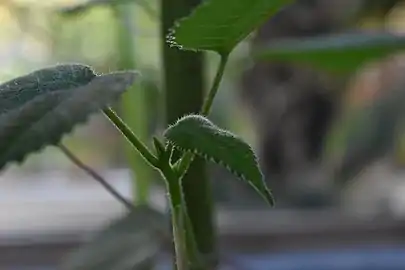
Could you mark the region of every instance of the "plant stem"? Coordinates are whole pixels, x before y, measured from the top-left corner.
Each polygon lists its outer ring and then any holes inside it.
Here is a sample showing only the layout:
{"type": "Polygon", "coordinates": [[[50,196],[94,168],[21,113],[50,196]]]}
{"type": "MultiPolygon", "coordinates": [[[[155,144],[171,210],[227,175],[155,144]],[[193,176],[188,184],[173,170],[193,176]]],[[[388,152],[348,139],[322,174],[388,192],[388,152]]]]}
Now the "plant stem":
{"type": "Polygon", "coordinates": [[[109,119],[124,136],[137,150],[146,161],[154,167],[157,168],[158,166],[158,159],[140,140],[132,131],[125,122],[123,122],[121,118],[110,108],[109,107],[103,110],[104,113],[109,119]]]}
{"type": "MultiPolygon", "coordinates": [[[[200,182],[197,188],[195,182],[183,181],[183,190],[187,190],[184,195],[186,198],[188,212],[186,214],[185,218],[189,218],[187,221],[196,223],[205,222],[200,220],[199,216],[205,217],[211,215],[212,215],[212,198],[207,198],[208,194],[211,194],[211,186],[208,181],[204,181],[200,182]],[[205,203],[205,207],[199,207],[200,203],[205,203]],[[198,214],[193,214],[197,209],[199,210],[198,214]],[[200,202],[194,206],[193,202],[200,202]],[[192,199],[188,198],[189,196],[194,198],[192,199]],[[191,214],[193,218],[189,217],[191,214]]],[[[220,85],[228,59],[228,55],[221,55],[220,63],[211,88],[205,100],[201,110],[202,115],[208,115],[211,109],[215,97],[220,85]]],[[[206,240],[207,236],[203,233],[199,232],[194,235],[200,247],[201,254],[205,255],[210,260],[205,260],[205,265],[212,268],[212,267],[217,265],[216,250],[216,246],[212,245],[214,241],[210,239],[206,240]],[[207,241],[207,245],[203,244],[207,241]],[[203,246],[203,250],[201,250],[201,246],[203,246]]],[[[187,152],[181,157],[177,171],[179,182],[188,173],[192,173],[192,167],[190,167],[193,162],[195,155],[191,152],[187,152]]],[[[215,238],[214,231],[211,231],[210,238],[215,238]]]]}
{"type": "Polygon", "coordinates": [[[208,115],[210,111],[215,97],[218,91],[222,78],[223,77],[227,62],[228,62],[229,54],[223,54],[225,55],[221,55],[220,62],[218,69],[216,74],[211,88],[206,98],[202,107],[201,114],[205,116],[207,116],[208,115]]]}
{"type": "MultiPolygon", "coordinates": [[[[161,0],[161,35],[163,55],[166,114],[166,124],[172,124],[181,117],[187,114],[200,112],[203,104],[203,111],[208,114],[219,86],[228,56],[221,58],[221,73],[216,75],[215,83],[204,103],[205,82],[204,77],[204,56],[200,51],[199,53],[177,50],[169,47],[166,42],[167,32],[178,19],[188,15],[195,7],[203,2],[202,0],[184,0],[176,1],[161,0]]],[[[194,261],[194,257],[189,257],[191,264],[188,266],[192,269],[207,269],[212,270],[216,269],[218,260],[216,231],[214,217],[214,207],[210,183],[206,169],[206,161],[198,156],[195,160],[192,155],[186,162],[182,159],[177,162],[187,163],[182,172],[183,177],[179,177],[177,166],[174,171],[177,180],[181,185],[183,195],[184,221],[183,228],[191,232],[186,234],[186,247],[192,250],[196,245],[199,257],[194,261]],[[190,245],[190,241],[195,241],[194,245],[190,245]]],[[[181,152],[175,150],[172,155],[174,162],[183,156],[181,152]]]]}
{"type": "MultiPolygon", "coordinates": [[[[119,53],[118,66],[121,69],[136,69],[135,52],[136,44],[135,46],[133,36],[136,31],[134,24],[134,11],[132,2],[115,4],[112,7],[115,12],[117,25],[117,49],[119,53]]],[[[140,83],[136,83],[132,86],[122,95],[120,107],[122,118],[129,127],[138,135],[139,139],[145,142],[148,137],[148,125],[149,119],[147,115],[147,104],[145,94],[145,87],[140,83]]],[[[135,199],[134,203],[139,204],[147,204],[148,202],[153,173],[152,168],[140,160],[143,158],[137,151],[133,151],[133,149],[129,144],[124,145],[127,159],[127,163],[131,171],[133,196],[135,199]]]]}
{"type": "Polygon", "coordinates": [[[71,160],[73,164],[74,164],[88,174],[95,180],[101,184],[110,194],[120,202],[129,210],[133,210],[134,207],[130,201],[129,201],[116,191],[104,178],[92,169],[89,167],[78,158],[65,146],[61,143],[58,146],[61,151],[65,154],[67,158],[71,160]]]}
{"type": "MultiPolygon", "coordinates": [[[[165,40],[169,29],[174,25],[176,20],[189,15],[192,10],[203,1],[199,0],[186,0],[175,1],[161,0],[161,47],[162,51],[164,68],[163,73],[165,96],[166,124],[172,124],[181,117],[187,114],[199,112],[203,103],[204,97],[205,82],[204,77],[204,55],[200,52],[182,51],[169,47],[165,40]]],[[[216,237],[212,204],[212,196],[209,188],[205,188],[210,185],[206,169],[205,160],[197,158],[190,166],[193,170],[180,180],[176,171],[174,172],[181,187],[183,195],[183,208],[184,224],[181,225],[187,230],[186,241],[187,249],[193,251],[194,247],[197,247],[196,253],[201,254],[211,254],[216,248],[216,237]],[[195,245],[189,245],[192,241],[195,245]]],[[[181,157],[181,151],[173,151],[172,157],[174,161],[181,157]]],[[[193,257],[189,257],[191,264],[187,266],[194,270],[199,262],[193,263],[193,257]]],[[[215,267],[206,267],[201,269],[215,269],[215,267]]]]}
{"type": "Polygon", "coordinates": [[[187,255],[187,250],[186,243],[187,243],[183,219],[184,217],[183,206],[184,208],[184,201],[182,197],[183,196],[180,182],[178,178],[173,169],[168,162],[162,162],[160,169],[163,177],[165,178],[169,194],[169,198],[171,210],[172,224],[174,242],[175,252],[175,262],[177,270],[187,270],[188,268],[189,259],[187,255]]]}

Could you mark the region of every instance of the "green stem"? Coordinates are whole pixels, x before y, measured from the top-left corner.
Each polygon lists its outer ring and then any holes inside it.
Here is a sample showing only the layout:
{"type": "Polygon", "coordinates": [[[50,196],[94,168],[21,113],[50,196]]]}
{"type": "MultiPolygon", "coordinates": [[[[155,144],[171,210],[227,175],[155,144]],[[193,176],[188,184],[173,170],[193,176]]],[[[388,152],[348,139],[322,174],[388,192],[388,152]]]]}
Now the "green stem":
{"type": "Polygon", "coordinates": [[[202,262],[193,231],[193,227],[190,219],[187,213],[186,204],[183,195],[182,187],[177,175],[168,162],[160,168],[162,174],[166,180],[168,190],[170,195],[169,199],[171,211],[173,235],[174,237],[177,270],[200,270],[205,269],[202,262]]]}
{"type": "MultiPolygon", "coordinates": [[[[186,0],[176,1],[161,0],[161,39],[164,69],[163,74],[165,90],[166,120],[167,124],[172,124],[180,117],[192,113],[199,113],[204,102],[205,82],[203,74],[204,70],[204,54],[173,49],[167,45],[166,38],[168,31],[178,19],[189,15],[195,7],[204,2],[203,0],[186,0]],[[190,74],[183,78],[178,74],[190,74]]],[[[182,228],[186,229],[185,244],[189,253],[197,248],[197,259],[189,255],[189,270],[215,270],[217,265],[204,261],[208,257],[217,257],[216,229],[214,223],[213,207],[210,183],[206,171],[205,160],[197,158],[191,163],[185,175],[180,179],[176,165],[174,172],[177,180],[181,187],[181,192],[183,196],[183,221],[182,228]]],[[[182,155],[181,151],[173,151],[172,159],[175,163],[182,155]]],[[[205,108],[209,110],[215,93],[211,93],[205,108]]]]}
{"type": "MultiPolygon", "coordinates": [[[[221,56],[220,63],[215,77],[211,88],[206,98],[202,107],[201,114],[205,116],[209,114],[215,97],[218,91],[229,57],[230,55],[226,54],[221,56]]],[[[178,164],[177,170],[180,178],[184,176],[191,164],[194,158],[195,154],[191,152],[188,152],[183,155],[178,164]]]]}
{"type": "Polygon", "coordinates": [[[170,205],[171,210],[172,224],[176,262],[175,260],[177,270],[188,270],[189,259],[187,255],[187,251],[186,244],[187,243],[186,236],[183,219],[184,217],[183,209],[184,203],[182,191],[181,184],[178,178],[173,169],[168,162],[161,162],[160,169],[161,173],[165,179],[168,188],[170,205]]]}
{"type": "MultiPolygon", "coordinates": [[[[206,98],[202,107],[201,114],[204,115],[208,115],[210,111],[215,97],[220,85],[222,78],[224,74],[225,68],[228,61],[228,55],[222,55],[221,58],[220,64],[215,77],[211,88],[206,98]]],[[[180,183],[182,182],[181,180],[186,173],[189,169],[194,159],[194,154],[190,152],[186,152],[181,158],[178,165],[176,172],[177,181],[180,183]]],[[[188,226],[188,231],[193,232],[191,222],[189,218],[189,214],[184,208],[184,218],[186,218],[185,223],[183,223],[183,226],[188,226]]],[[[185,240],[188,247],[192,250],[194,250],[194,246],[192,247],[189,245],[196,244],[191,242],[196,238],[194,234],[189,235],[185,235],[185,240]]],[[[196,267],[199,267],[198,263],[201,258],[197,257],[192,257],[193,262],[197,263],[196,267]]],[[[180,195],[180,200],[184,201],[184,200],[180,195]]],[[[215,253],[215,250],[211,250],[212,253],[215,253]]],[[[173,212],[173,216],[177,214],[173,212]]],[[[174,190],[170,190],[170,193],[174,190]]],[[[195,253],[190,255],[196,255],[195,253]]],[[[206,264],[210,266],[210,263],[206,264]]],[[[181,184],[176,184],[180,186],[181,184]]],[[[180,189],[181,194],[181,186],[180,189]]],[[[196,196],[196,194],[193,195],[196,196]]]]}
{"type": "Polygon", "coordinates": [[[159,161],[155,155],[148,149],[132,131],[128,126],[112,109],[108,107],[108,108],[104,109],[103,112],[124,136],[137,150],[146,161],[154,167],[157,168],[159,165],[159,161]]]}
{"type": "Polygon", "coordinates": [[[223,54],[225,55],[221,55],[220,62],[216,75],[214,79],[213,84],[206,98],[202,107],[201,114],[205,116],[207,116],[208,115],[210,111],[215,97],[218,91],[222,78],[223,77],[227,62],[228,62],[229,54],[223,54]]]}
{"type": "MultiPolygon", "coordinates": [[[[117,46],[119,54],[118,65],[120,69],[136,69],[136,62],[134,38],[133,37],[136,31],[134,24],[134,11],[132,2],[111,5],[115,14],[117,26],[117,46]]],[[[121,102],[121,117],[132,130],[137,133],[139,139],[145,142],[148,138],[148,117],[144,117],[147,113],[145,90],[141,83],[135,83],[122,95],[121,102]]],[[[147,204],[148,202],[152,177],[152,169],[146,164],[141,161],[142,158],[138,152],[133,150],[130,144],[124,145],[127,158],[128,165],[131,170],[132,178],[133,196],[136,204],[147,204]]]]}

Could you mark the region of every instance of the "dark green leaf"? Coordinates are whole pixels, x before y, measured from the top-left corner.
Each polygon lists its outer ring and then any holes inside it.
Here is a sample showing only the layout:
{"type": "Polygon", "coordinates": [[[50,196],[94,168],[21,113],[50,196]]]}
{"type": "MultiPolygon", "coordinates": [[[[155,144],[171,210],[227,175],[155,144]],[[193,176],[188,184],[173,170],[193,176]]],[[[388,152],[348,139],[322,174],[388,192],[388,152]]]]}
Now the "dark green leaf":
{"type": "Polygon", "coordinates": [[[225,130],[221,129],[204,117],[197,115],[189,115],[182,118],[164,132],[164,135],[169,142],[182,151],[190,151],[206,159],[223,165],[237,176],[251,185],[271,204],[273,204],[273,198],[264,181],[263,176],[258,165],[257,158],[249,145],[240,138],[233,134],[225,130]]]}
{"type": "MultiPolygon", "coordinates": [[[[28,154],[39,150],[48,145],[55,145],[61,140],[62,136],[70,132],[76,125],[85,121],[91,113],[94,113],[105,107],[119,97],[134,81],[135,77],[135,73],[131,72],[124,72],[120,73],[114,73],[96,77],[87,84],[73,88],[67,88],[44,93],[42,87],[36,94],[38,95],[22,100],[20,104],[18,99],[13,99],[13,104],[5,102],[12,109],[0,115],[0,169],[4,168],[7,163],[15,161],[21,162],[28,154]]],[[[17,88],[21,91],[24,92],[24,88],[17,88]]]]}
{"type": "Polygon", "coordinates": [[[133,270],[142,269],[155,258],[164,242],[170,239],[169,222],[163,214],[146,206],[137,206],[131,213],[116,221],[96,235],[93,240],[72,253],[62,265],[62,269],[69,270],[89,270],[93,269],[102,270],[133,270]]]}
{"type": "Polygon", "coordinates": [[[353,111],[350,110],[344,113],[341,119],[337,122],[329,139],[329,146],[325,154],[326,160],[330,160],[334,164],[337,175],[340,181],[347,181],[354,177],[370,164],[390,152],[396,144],[397,129],[405,114],[405,89],[400,88],[388,92],[365,108],[357,108],[353,111]]]}
{"type": "Polygon", "coordinates": [[[178,21],[169,34],[168,41],[172,46],[176,46],[182,49],[195,50],[208,50],[215,51],[221,54],[229,54],[235,46],[257,27],[278,11],[281,8],[288,3],[293,2],[286,0],[251,0],[247,1],[225,0],[206,0],[195,9],[191,15],[178,21]]]}
{"type": "Polygon", "coordinates": [[[388,33],[346,33],[344,34],[337,34],[325,36],[296,39],[286,39],[272,42],[255,52],[255,57],[259,59],[273,61],[282,61],[307,64],[317,68],[335,72],[352,72],[367,62],[382,58],[405,49],[405,37],[395,35],[388,33]]]}

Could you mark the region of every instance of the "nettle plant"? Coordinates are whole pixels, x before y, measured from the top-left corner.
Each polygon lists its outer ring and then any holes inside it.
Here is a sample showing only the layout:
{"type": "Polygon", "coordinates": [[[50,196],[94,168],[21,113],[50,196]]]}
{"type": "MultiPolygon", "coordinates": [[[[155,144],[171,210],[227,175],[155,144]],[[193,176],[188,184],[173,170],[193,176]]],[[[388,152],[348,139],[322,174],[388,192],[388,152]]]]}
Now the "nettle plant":
{"type": "MultiPolygon", "coordinates": [[[[185,209],[184,197],[181,182],[193,159],[196,155],[213,162],[220,163],[254,188],[268,204],[273,205],[273,197],[266,185],[256,157],[250,146],[239,137],[217,126],[207,118],[216,94],[219,88],[229,56],[237,45],[266,20],[291,1],[279,0],[254,0],[246,1],[224,0],[207,0],[195,9],[189,16],[178,21],[168,35],[168,46],[181,50],[210,51],[219,54],[220,62],[216,75],[199,114],[186,115],[170,126],[163,133],[165,141],[153,137],[154,151],[149,149],[109,106],[113,102],[140,77],[137,72],[125,71],[99,75],[91,68],[85,65],[73,64],[60,65],[39,70],[0,85],[0,169],[12,161],[21,162],[28,154],[36,151],[47,145],[60,145],[61,138],[72,130],[76,125],[85,121],[91,113],[102,111],[140,154],[148,164],[160,172],[166,184],[170,204],[177,270],[209,268],[197,250],[193,232],[187,213],[194,209],[185,209]],[[172,155],[175,150],[183,154],[173,163],[172,155]]],[[[314,67],[334,72],[351,72],[367,61],[374,60],[403,49],[405,45],[405,39],[391,34],[361,34],[355,33],[296,40],[288,39],[274,42],[265,46],[252,56],[259,61],[286,61],[308,64],[314,67]]],[[[394,113],[400,115],[403,111],[404,91],[400,91],[402,96],[393,98],[399,105],[394,113]]],[[[104,256],[99,253],[92,256],[104,256]]],[[[356,137],[359,143],[363,140],[356,137]]]]}

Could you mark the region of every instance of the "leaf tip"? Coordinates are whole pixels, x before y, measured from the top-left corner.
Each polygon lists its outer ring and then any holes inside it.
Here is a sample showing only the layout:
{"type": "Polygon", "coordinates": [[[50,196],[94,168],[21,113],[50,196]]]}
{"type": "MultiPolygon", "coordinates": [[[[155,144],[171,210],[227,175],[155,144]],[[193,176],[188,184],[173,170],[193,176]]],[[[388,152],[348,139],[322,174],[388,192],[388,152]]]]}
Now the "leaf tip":
{"type": "Polygon", "coordinates": [[[104,84],[105,83],[110,85],[110,90],[114,92],[118,92],[120,93],[125,92],[128,88],[134,84],[136,80],[140,75],[139,71],[127,70],[125,71],[119,71],[97,76],[97,79],[104,80],[104,84]]]}
{"type": "Polygon", "coordinates": [[[271,190],[266,189],[266,190],[263,197],[270,206],[273,207],[275,206],[275,201],[274,197],[270,191],[271,190]]]}

